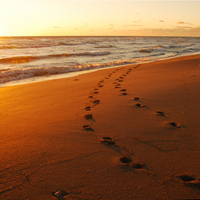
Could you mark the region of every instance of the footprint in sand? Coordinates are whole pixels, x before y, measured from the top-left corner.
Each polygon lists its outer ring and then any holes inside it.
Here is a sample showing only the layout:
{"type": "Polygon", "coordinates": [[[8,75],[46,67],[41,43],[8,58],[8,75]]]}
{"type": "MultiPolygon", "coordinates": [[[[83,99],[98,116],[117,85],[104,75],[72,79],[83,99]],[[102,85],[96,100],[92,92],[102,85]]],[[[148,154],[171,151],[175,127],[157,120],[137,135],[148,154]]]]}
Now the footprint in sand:
{"type": "Polygon", "coordinates": [[[186,186],[193,187],[191,186],[198,187],[200,190],[200,179],[199,178],[197,179],[193,177],[195,176],[185,175],[179,175],[181,176],[177,176],[181,179],[183,185],[186,186]]]}
{"type": "Polygon", "coordinates": [[[89,126],[91,125],[84,125],[83,128],[84,130],[89,131],[93,131],[93,129],[89,126]]]}
{"type": "Polygon", "coordinates": [[[144,168],[144,164],[142,163],[133,162],[131,165],[134,169],[140,169],[144,168]]]}
{"type": "Polygon", "coordinates": [[[93,96],[89,96],[89,98],[93,98],[93,96]]]}
{"type": "Polygon", "coordinates": [[[126,92],[126,89],[120,89],[122,90],[118,90],[121,92],[126,92]]]}
{"type": "Polygon", "coordinates": [[[135,104],[137,107],[142,108],[146,106],[141,104],[137,103],[139,104],[135,104]]]}
{"type": "Polygon", "coordinates": [[[89,106],[85,107],[86,112],[87,111],[90,111],[92,109],[90,108],[92,107],[89,106]]]}
{"type": "Polygon", "coordinates": [[[120,158],[120,161],[125,164],[128,164],[132,162],[132,159],[126,156],[124,156],[120,158]]]}
{"type": "Polygon", "coordinates": [[[104,138],[100,139],[100,143],[101,142],[108,145],[114,145],[115,143],[112,138],[108,137],[102,137],[104,138]]]}
{"type": "Polygon", "coordinates": [[[87,119],[92,119],[93,117],[93,115],[92,114],[88,114],[83,117],[87,119]]]}
{"type": "Polygon", "coordinates": [[[179,125],[174,122],[170,122],[169,125],[174,126],[172,127],[179,128],[180,130],[181,126],[182,125],[179,125]]]}
{"type": "Polygon", "coordinates": [[[99,92],[100,91],[95,91],[94,94],[98,94],[99,92]]]}
{"type": "Polygon", "coordinates": [[[156,111],[156,114],[160,116],[166,116],[164,112],[162,111],[156,111]]]}
{"type": "Polygon", "coordinates": [[[71,193],[69,193],[65,191],[59,191],[55,192],[52,192],[52,195],[57,198],[60,199],[62,199],[70,194],[71,193]]]}
{"type": "Polygon", "coordinates": [[[141,99],[138,97],[134,97],[133,100],[135,101],[139,101],[141,99]]]}
{"type": "Polygon", "coordinates": [[[97,104],[101,103],[100,102],[100,100],[96,100],[92,103],[97,104]]]}
{"type": "Polygon", "coordinates": [[[123,82],[123,80],[118,80],[118,82],[123,82]]]}

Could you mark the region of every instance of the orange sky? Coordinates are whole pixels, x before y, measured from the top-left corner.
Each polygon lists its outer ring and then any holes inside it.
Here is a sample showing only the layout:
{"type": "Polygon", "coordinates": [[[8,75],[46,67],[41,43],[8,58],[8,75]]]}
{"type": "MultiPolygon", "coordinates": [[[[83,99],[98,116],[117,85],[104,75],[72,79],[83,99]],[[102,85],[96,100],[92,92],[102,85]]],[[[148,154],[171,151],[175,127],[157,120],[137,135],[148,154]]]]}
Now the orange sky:
{"type": "Polygon", "coordinates": [[[200,36],[200,14],[199,10],[200,6],[200,1],[117,1],[112,0],[108,1],[99,1],[95,0],[91,1],[80,1],[56,0],[52,1],[38,0],[31,1],[31,0],[22,1],[12,0],[0,0],[0,36],[82,36],[100,35],[110,36],[117,35],[122,36],[126,35],[153,36],[200,36]]]}

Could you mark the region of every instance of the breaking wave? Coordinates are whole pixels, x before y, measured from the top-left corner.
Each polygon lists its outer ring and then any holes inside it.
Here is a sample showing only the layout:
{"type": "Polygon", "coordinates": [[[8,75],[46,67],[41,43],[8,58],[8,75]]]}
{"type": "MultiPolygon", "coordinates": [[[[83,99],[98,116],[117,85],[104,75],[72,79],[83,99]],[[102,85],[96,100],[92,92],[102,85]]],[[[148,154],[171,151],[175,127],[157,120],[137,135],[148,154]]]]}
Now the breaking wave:
{"type": "Polygon", "coordinates": [[[14,64],[25,63],[37,60],[45,59],[58,58],[64,57],[77,56],[102,56],[110,54],[110,52],[108,51],[102,51],[100,52],[88,52],[78,53],[72,54],[74,53],[66,54],[68,53],[61,54],[57,54],[41,56],[22,56],[14,57],[4,58],[0,59],[0,64],[6,64],[4,63],[10,64],[14,64]]]}

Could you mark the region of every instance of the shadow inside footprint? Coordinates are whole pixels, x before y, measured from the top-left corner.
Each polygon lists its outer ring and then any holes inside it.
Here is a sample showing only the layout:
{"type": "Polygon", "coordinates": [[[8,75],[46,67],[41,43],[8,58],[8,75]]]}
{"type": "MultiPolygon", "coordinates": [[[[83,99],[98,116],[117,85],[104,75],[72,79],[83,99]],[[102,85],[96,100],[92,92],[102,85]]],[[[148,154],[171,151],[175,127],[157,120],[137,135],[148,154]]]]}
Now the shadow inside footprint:
{"type": "Polygon", "coordinates": [[[118,90],[121,92],[126,92],[126,89],[120,89],[122,90],[118,90]]]}
{"type": "Polygon", "coordinates": [[[92,119],[93,118],[92,114],[88,114],[84,116],[86,119],[92,119]]]}
{"type": "Polygon", "coordinates": [[[100,140],[103,144],[110,145],[114,145],[115,143],[112,138],[108,137],[104,137],[101,139],[100,140]]]}
{"type": "Polygon", "coordinates": [[[180,175],[179,178],[183,181],[187,181],[185,182],[189,181],[193,181],[196,180],[193,176],[185,175],[180,175]]]}
{"type": "Polygon", "coordinates": [[[136,169],[142,169],[144,166],[144,164],[140,163],[133,162],[132,165],[133,168],[136,169]]]}
{"type": "Polygon", "coordinates": [[[192,176],[186,175],[182,175],[178,177],[181,179],[183,185],[186,186],[191,187],[195,187],[199,189],[200,189],[200,179],[198,179],[200,178],[196,179],[192,176]]]}
{"type": "Polygon", "coordinates": [[[55,197],[59,200],[64,200],[66,196],[67,196],[71,193],[69,193],[65,191],[59,190],[61,191],[53,192],[52,191],[52,195],[55,197]]]}
{"type": "Polygon", "coordinates": [[[160,111],[156,111],[156,114],[160,116],[166,116],[164,112],[160,111]]]}
{"type": "Polygon", "coordinates": [[[92,107],[89,106],[85,107],[86,112],[87,111],[90,111],[92,109],[90,108],[92,107]]]}
{"type": "Polygon", "coordinates": [[[101,103],[100,102],[100,100],[96,100],[92,103],[97,104],[101,103]]]}
{"type": "Polygon", "coordinates": [[[132,162],[132,159],[126,156],[124,156],[120,158],[120,161],[125,164],[128,164],[132,162]]]}
{"type": "Polygon", "coordinates": [[[93,131],[93,129],[88,125],[84,125],[83,128],[84,130],[89,131],[93,131]]]}
{"type": "Polygon", "coordinates": [[[136,104],[136,107],[142,108],[146,106],[141,104],[137,103],[139,104],[136,104]]]}
{"type": "Polygon", "coordinates": [[[182,127],[174,122],[170,122],[169,125],[173,126],[173,127],[181,129],[180,128],[182,127]]]}
{"type": "Polygon", "coordinates": [[[135,101],[139,101],[141,99],[138,97],[134,97],[133,100],[135,101]]]}

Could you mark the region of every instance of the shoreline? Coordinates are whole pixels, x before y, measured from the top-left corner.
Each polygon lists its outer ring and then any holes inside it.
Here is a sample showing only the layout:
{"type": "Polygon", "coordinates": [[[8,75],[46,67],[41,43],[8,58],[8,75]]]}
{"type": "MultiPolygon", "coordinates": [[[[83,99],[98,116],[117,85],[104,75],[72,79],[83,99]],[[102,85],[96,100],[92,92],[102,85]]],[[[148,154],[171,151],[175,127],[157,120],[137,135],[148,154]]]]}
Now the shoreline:
{"type": "Polygon", "coordinates": [[[105,67],[94,69],[79,71],[71,72],[60,74],[45,76],[41,76],[28,78],[14,81],[10,81],[5,83],[1,83],[0,86],[0,88],[12,86],[15,86],[27,84],[41,82],[45,81],[49,81],[59,79],[67,78],[76,77],[83,74],[92,73],[96,71],[107,69],[109,69],[121,67],[132,65],[144,64],[157,62],[161,61],[174,59],[179,58],[185,58],[193,56],[197,56],[200,54],[190,54],[192,55],[178,56],[172,58],[170,57],[168,58],[160,59],[152,61],[143,62],[139,63],[141,62],[131,64],[127,64],[115,66],[105,67]]]}
{"type": "Polygon", "coordinates": [[[200,198],[200,172],[199,165],[200,145],[199,127],[200,111],[199,103],[200,97],[200,55],[192,55],[147,63],[109,68],[73,77],[33,83],[9,87],[0,88],[1,113],[0,130],[1,151],[0,176],[0,198],[16,200],[31,199],[104,199],[187,199],[200,198]],[[61,197],[55,197],[57,191],[61,191],[61,197]]]}

